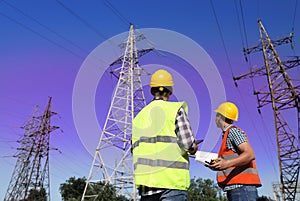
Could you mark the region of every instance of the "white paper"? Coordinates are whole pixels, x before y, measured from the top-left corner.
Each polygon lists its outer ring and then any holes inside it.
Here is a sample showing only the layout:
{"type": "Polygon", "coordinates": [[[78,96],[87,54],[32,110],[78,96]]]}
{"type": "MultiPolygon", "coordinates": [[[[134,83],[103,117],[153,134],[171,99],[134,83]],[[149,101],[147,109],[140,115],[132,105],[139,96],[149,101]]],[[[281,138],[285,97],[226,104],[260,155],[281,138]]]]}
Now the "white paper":
{"type": "Polygon", "coordinates": [[[197,151],[195,154],[195,160],[204,164],[206,164],[205,161],[206,161],[210,162],[211,160],[216,159],[218,158],[218,154],[217,153],[209,152],[201,151],[197,151]]]}

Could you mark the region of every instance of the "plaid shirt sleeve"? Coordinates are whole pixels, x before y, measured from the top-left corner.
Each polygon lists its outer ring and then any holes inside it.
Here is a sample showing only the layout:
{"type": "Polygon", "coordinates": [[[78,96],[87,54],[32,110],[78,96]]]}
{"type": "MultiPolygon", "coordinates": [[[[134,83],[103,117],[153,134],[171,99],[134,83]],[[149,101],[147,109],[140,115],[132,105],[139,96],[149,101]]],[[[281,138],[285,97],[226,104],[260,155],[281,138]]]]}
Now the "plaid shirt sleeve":
{"type": "Polygon", "coordinates": [[[238,152],[238,146],[243,143],[248,141],[246,136],[244,132],[244,131],[240,130],[242,129],[236,128],[232,128],[229,130],[228,137],[226,144],[227,148],[228,148],[234,151],[234,152],[238,152]]]}
{"type": "Polygon", "coordinates": [[[194,151],[196,147],[196,145],[194,135],[190,125],[190,123],[186,113],[182,106],[178,111],[176,118],[175,124],[176,126],[175,132],[177,135],[178,139],[178,143],[180,147],[186,151],[194,151]]]}

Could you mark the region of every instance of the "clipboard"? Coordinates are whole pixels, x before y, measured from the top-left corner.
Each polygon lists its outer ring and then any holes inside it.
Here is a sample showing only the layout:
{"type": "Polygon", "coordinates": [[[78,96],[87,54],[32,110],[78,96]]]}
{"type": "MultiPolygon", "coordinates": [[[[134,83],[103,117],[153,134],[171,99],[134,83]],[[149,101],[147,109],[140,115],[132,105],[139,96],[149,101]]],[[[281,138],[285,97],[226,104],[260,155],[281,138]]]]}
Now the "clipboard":
{"type": "Polygon", "coordinates": [[[210,161],[214,159],[217,159],[218,157],[218,153],[210,152],[201,151],[197,151],[195,154],[195,161],[199,162],[203,164],[206,164],[205,160],[206,161],[210,161]]]}

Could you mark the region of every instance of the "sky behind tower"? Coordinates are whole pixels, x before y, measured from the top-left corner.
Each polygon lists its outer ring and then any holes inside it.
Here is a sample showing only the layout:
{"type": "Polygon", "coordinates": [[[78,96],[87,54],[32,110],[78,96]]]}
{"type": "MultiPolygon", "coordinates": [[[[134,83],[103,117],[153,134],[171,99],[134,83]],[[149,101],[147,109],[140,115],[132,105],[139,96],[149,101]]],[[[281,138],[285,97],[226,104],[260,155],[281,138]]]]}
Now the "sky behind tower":
{"type": "MultiPolygon", "coordinates": [[[[110,1],[106,0],[96,1],[39,1],[1,0],[0,5],[0,14],[1,34],[0,45],[0,160],[1,166],[0,199],[4,198],[16,161],[17,141],[24,132],[20,127],[32,116],[35,105],[39,105],[40,115],[45,109],[48,97],[52,97],[52,111],[59,113],[50,120],[52,124],[61,128],[51,134],[51,147],[61,151],[51,151],[50,164],[51,200],[60,200],[59,185],[71,177],[87,177],[92,163],[93,151],[98,142],[99,136],[98,129],[103,126],[116,82],[115,78],[108,73],[108,65],[121,56],[124,50],[117,46],[127,39],[130,23],[134,24],[136,35],[142,34],[146,37],[136,45],[141,48],[154,46],[157,50],[141,58],[140,63],[149,74],[159,68],[164,68],[171,71],[174,77],[174,99],[186,101],[189,106],[191,122],[197,137],[206,139],[199,149],[217,152],[220,141],[220,133],[213,123],[215,105],[225,100],[235,102],[241,111],[237,125],[244,129],[249,136],[249,140],[256,153],[257,164],[263,185],[259,190],[259,194],[273,197],[272,182],[279,182],[279,168],[275,135],[273,113],[270,105],[263,107],[260,115],[257,111],[257,101],[253,93],[254,89],[260,90],[267,86],[266,78],[238,80],[238,88],[234,83],[232,77],[248,73],[251,67],[255,68],[263,66],[263,56],[261,52],[250,54],[246,63],[242,48],[259,45],[259,31],[257,21],[259,17],[273,41],[294,33],[294,43],[276,47],[282,60],[287,60],[299,54],[300,24],[299,5],[296,0],[278,1],[240,1],[236,0],[224,1],[152,1],[110,1]],[[74,98],[74,93],[82,97],[87,94],[94,105],[87,104],[74,98]],[[78,115],[87,121],[75,122],[78,115]],[[95,122],[88,121],[89,115],[94,115],[95,122]],[[86,90],[78,91],[77,86],[86,87],[86,90]],[[83,75],[85,69],[91,70],[83,75]]],[[[191,176],[214,179],[216,173],[191,160],[191,176]]],[[[286,112],[286,117],[293,130],[297,131],[296,111],[286,112]]],[[[148,83],[150,76],[143,78],[146,102],[151,100],[148,83]]],[[[291,77],[300,79],[300,69],[295,67],[290,73],[291,77]]]]}

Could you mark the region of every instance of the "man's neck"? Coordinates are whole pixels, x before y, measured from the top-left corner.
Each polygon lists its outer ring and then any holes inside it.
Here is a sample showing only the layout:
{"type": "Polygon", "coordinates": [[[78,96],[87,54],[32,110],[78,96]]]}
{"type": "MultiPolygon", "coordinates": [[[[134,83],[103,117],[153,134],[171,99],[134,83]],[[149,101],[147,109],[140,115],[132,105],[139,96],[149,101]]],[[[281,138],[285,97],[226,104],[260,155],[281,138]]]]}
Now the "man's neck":
{"type": "Polygon", "coordinates": [[[223,131],[228,128],[231,124],[229,124],[225,122],[224,122],[221,128],[222,130],[223,131]]]}

